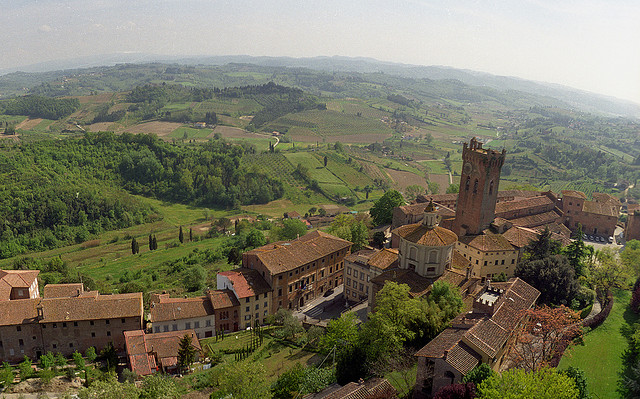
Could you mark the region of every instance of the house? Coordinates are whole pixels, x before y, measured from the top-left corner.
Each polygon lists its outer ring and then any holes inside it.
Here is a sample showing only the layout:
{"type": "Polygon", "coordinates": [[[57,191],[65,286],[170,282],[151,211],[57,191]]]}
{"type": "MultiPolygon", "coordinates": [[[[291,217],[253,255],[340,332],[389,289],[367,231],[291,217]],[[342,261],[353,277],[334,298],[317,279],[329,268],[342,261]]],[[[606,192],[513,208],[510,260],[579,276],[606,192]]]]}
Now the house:
{"type": "Polygon", "coordinates": [[[503,363],[510,348],[517,337],[519,328],[525,317],[524,312],[534,306],[540,292],[519,278],[514,278],[504,283],[487,283],[483,290],[477,295],[471,311],[462,314],[452,320],[449,327],[417,352],[418,363],[416,385],[413,398],[429,398],[436,394],[442,387],[460,382],[463,377],[476,366],[482,363],[488,364],[493,370],[498,371],[503,363]]]}
{"type": "Polygon", "coordinates": [[[215,318],[215,327],[217,331],[227,332],[239,330],[240,322],[240,303],[233,291],[224,289],[222,290],[210,290],[206,293],[214,310],[215,318]]]}
{"type": "Polygon", "coordinates": [[[142,330],[124,331],[126,352],[130,369],[139,376],[149,375],[157,372],[170,373],[174,373],[178,372],[178,354],[181,339],[186,335],[192,336],[192,346],[197,352],[199,358],[202,353],[202,349],[195,331],[191,330],[175,331],[161,333],[147,334],[142,330]]]}
{"type": "Polygon", "coordinates": [[[0,270],[0,301],[5,301],[19,299],[36,298],[40,297],[37,277],[39,273],[39,270],[29,270],[25,271],[19,270],[0,270]]]}
{"type": "MultiPolygon", "coordinates": [[[[68,357],[75,351],[83,352],[90,347],[94,347],[100,350],[111,343],[118,352],[124,353],[125,345],[123,331],[143,329],[143,306],[142,293],[102,295],[95,291],[85,291],[81,284],[60,284],[44,287],[45,297],[18,298],[0,301],[0,357],[3,361],[14,362],[22,360],[25,356],[36,359],[49,351],[61,353],[68,357]]],[[[30,283],[33,271],[24,271],[21,278],[30,283]]]]}
{"type": "Polygon", "coordinates": [[[303,399],[382,399],[398,399],[398,394],[395,388],[390,384],[388,380],[381,378],[373,378],[366,381],[361,380],[357,382],[351,382],[343,386],[341,386],[336,383],[315,394],[309,394],[303,397],[303,399]]]}
{"type": "Polygon", "coordinates": [[[239,311],[238,321],[240,328],[249,328],[257,324],[261,325],[265,324],[267,316],[272,313],[272,289],[258,271],[251,269],[243,268],[239,268],[229,271],[219,272],[217,275],[217,288],[220,290],[227,290],[231,291],[237,300],[239,311]]]}
{"type": "Polygon", "coordinates": [[[387,269],[397,267],[398,263],[398,251],[395,249],[384,249],[380,250],[366,249],[347,255],[344,259],[345,266],[343,279],[344,283],[344,299],[356,302],[367,299],[369,295],[371,279],[377,276],[387,269]]]}
{"type": "Polygon", "coordinates": [[[167,294],[151,294],[149,319],[154,333],[189,330],[194,330],[198,338],[212,337],[216,330],[214,309],[208,296],[205,295],[193,298],[172,298],[167,294]]]}
{"type": "Polygon", "coordinates": [[[581,192],[570,190],[563,190],[561,199],[559,202],[564,212],[565,220],[565,224],[572,230],[576,230],[578,226],[582,226],[582,231],[586,234],[590,234],[608,237],[614,234],[617,223],[621,205],[619,200],[608,194],[598,193],[594,193],[592,201],[587,200],[585,194],[581,192]]]}
{"type": "Polygon", "coordinates": [[[349,254],[352,243],[326,233],[318,231],[313,231],[294,240],[271,243],[244,253],[242,262],[243,268],[255,270],[261,275],[273,291],[271,311],[276,312],[280,307],[289,309],[302,307],[308,301],[320,296],[343,283],[344,258],[349,254]]]}

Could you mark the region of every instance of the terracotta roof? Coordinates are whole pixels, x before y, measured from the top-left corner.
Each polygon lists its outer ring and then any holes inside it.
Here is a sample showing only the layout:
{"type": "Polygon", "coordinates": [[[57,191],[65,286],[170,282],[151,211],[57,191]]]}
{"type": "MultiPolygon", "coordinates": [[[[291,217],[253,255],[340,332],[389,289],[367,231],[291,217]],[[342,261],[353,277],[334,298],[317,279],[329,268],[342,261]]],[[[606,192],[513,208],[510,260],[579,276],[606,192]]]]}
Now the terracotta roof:
{"type": "Polygon", "coordinates": [[[416,200],[419,203],[427,203],[432,200],[434,203],[457,201],[458,197],[458,193],[452,193],[446,194],[434,194],[430,195],[422,194],[417,197],[416,200]]]}
{"type": "Polygon", "coordinates": [[[445,281],[456,287],[462,287],[466,281],[466,274],[450,269],[445,270],[442,276],[431,278],[422,277],[414,271],[407,269],[394,268],[386,271],[375,277],[371,281],[378,285],[383,285],[388,281],[392,281],[401,284],[405,284],[409,286],[409,294],[413,297],[420,297],[430,292],[432,285],[435,281],[445,281]]]}
{"type": "Polygon", "coordinates": [[[457,235],[452,231],[439,226],[429,228],[420,222],[418,223],[401,226],[395,229],[393,233],[411,242],[421,245],[434,247],[437,246],[446,246],[455,243],[458,239],[457,235]]]}
{"type": "Polygon", "coordinates": [[[493,358],[506,342],[515,329],[522,317],[522,312],[532,307],[539,295],[539,291],[518,278],[513,278],[509,282],[491,284],[496,288],[504,290],[494,305],[496,309],[491,317],[483,316],[472,313],[460,315],[451,322],[451,326],[445,330],[415,354],[419,356],[443,359],[463,374],[472,369],[483,357],[472,348],[477,347],[486,357],[493,358]]]}
{"type": "MultiPolygon", "coordinates": [[[[401,206],[399,208],[404,214],[419,215],[425,213],[425,210],[429,204],[429,202],[424,203],[419,203],[401,206]]],[[[451,217],[455,216],[455,212],[449,208],[445,206],[438,203],[434,200],[436,207],[436,213],[443,217],[451,217]]]]}
{"type": "Polygon", "coordinates": [[[189,330],[175,331],[151,334],[146,334],[141,330],[124,331],[125,344],[132,371],[139,375],[147,375],[153,373],[156,369],[156,359],[164,367],[173,366],[177,364],[177,357],[180,340],[187,334],[192,337],[192,346],[199,351],[201,351],[200,343],[194,330],[189,330]]]}
{"type": "Polygon", "coordinates": [[[504,234],[503,232],[503,237],[509,241],[514,247],[519,248],[523,248],[530,244],[531,241],[535,241],[539,238],[539,234],[537,231],[527,228],[515,226],[507,230],[504,234]]]}
{"type": "Polygon", "coordinates": [[[562,219],[562,215],[558,211],[554,209],[554,210],[536,214],[526,216],[518,218],[510,219],[513,225],[524,227],[536,227],[538,226],[556,222],[562,219]]]}
{"type": "Polygon", "coordinates": [[[8,301],[0,301],[0,325],[12,325],[28,323],[44,323],[87,320],[112,319],[134,317],[142,318],[142,293],[103,295],[80,297],[23,299],[8,301]],[[38,307],[42,308],[43,318],[38,321],[38,307]]]}
{"type": "Polygon", "coordinates": [[[585,201],[583,205],[583,212],[588,213],[607,216],[616,217],[618,216],[619,207],[611,204],[612,203],[607,202],[585,201]]]}
{"type": "Polygon", "coordinates": [[[593,193],[592,196],[593,200],[597,202],[604,203],[608,203],[614,206],[620,207],[621,203],[619,199],[609,194],[605,193],[593,193]]]}
{"type": "Polygon", "coordinates": [[[585,199],[587,198],[585,194],[579,191],[571,190],[562,190],[561,192],[563,197],[568,196],[566,197],[571,197],[585,199]]]}
{"type": "Polygon", "coordinates": [[[0,270],[0,301],[10,300],[11,290],[13,288],[21,288],[28,289],[36,279],[39,273],[39,270],[0,270]]]}
{"type": "Polygon", "coordinates": [[[460,242],[484,252],[495,251],[502,251],[513,250],[515,249],[502,234],[497,234],[486,232],[482,234],[473,236],[464,236],[460,238],[460,242]]]}
{"type": "Polygon", "coordinates": [[[470,261],[461,254],[455,249],[454,249],[452,253],[452,257],[451,264],[453,268],[462,270],[466,270],[469,265],[471,264],[470,261]]]}
{"type": "Polygon", "coordinates": [[[152,300],[150,307],[150,322],[159,322],[184,319],[189,319],[209,316],[215,313],[208,296],[201,296],[193,298],[170,298],[168,294],[156,296],[160,301],[152,300]]]}
{"type": "Polygon", "coordinates": [[[41,300],[44,319],[40,322],[54,322],[87,320],[110,319],[134,317],[142,318],[143,310],[143,302],[142,293],[129,293],[125,294],[99,295],[82,297],[58,298],[45,298],[41,300]]]}
{"type": "Polygon", "coordinates": [[[243,265],[246,266],[247,255],[256,255],[269,271],[274,275],[291,270],[343,249],[349,248],[353,243],[320,231],[313,231],[293,241],[269,244],[243,253],[243,265]]]}
{"type": "Polygon", "coordinates": [[[358,251],[345,256],[344,260],[364,266],[366,265],[369,260],[377,251],[373,249],[362,249],[358,251]]]}
{"type": "Polygon", "coordinates": [[[385,398],[393,399],[398,398],[396,389],[390,384],[388,380],[381,378],[373,378],[363,382],[351,382],[341,387],[335,384],[318,393],[306,395],[303,399],[362,399],[385,398]]]}
{"type": "Polygon", "coordinates": [[[81,283],[72,283],[68,284],[49,284],[44,287],[43,291],[45,299],[46,298],[73,297],[78,296],[84,291],[83,284],[81,283]]]}
{"type": "Polygon", "coordinates": [[[495,216],[501,216],[509,212],[525,210],[533,207],[546,206],[555,206],[554,202],[546,196],[539,196],[535,197],[525,198],[511,201],[497,202],[495,210],[495,216]]]}
{"type": "Polygon", "coordinates": [[[399,254],[397,249],[392,249],[384,248],[371,256],[367,263],[369,265],[378,269],[383,270],[396,266],[398,262],[399,254]]]}
{"type": "Polygon", "coordinates": [[[264,279],[257,270],[245,268],[240,268],[229,271],[220,272],[217,274],[227,277],[231,282],[234,290],[238,298],[245,298],[269,292],[272,290],[268,283],[264,279]]]}
{"type": "Polygon", "coordinates": [[[213,290],[209,291],[207,295],[212,305],[213,309],[222,309],[236,306],[240,305],[237,299],[231,290],[227,289],[222,290],[213,290]]]}

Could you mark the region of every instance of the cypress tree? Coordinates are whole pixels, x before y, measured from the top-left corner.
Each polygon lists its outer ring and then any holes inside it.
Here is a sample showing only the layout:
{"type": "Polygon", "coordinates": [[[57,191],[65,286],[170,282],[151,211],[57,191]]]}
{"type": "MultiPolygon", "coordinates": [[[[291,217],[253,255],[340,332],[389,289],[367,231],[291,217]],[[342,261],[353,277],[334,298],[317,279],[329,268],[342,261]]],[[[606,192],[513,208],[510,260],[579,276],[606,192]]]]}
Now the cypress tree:
{"type": "Polygon", "coordinates": [[[179,233],[179,239],[180,243],[184,243],[184,236],[182,226],[180,226],[179,233]]]}
{"type": "Polygon", "coordinates": [[[137,253],[136,250],[137,245],[138,245],[136,240],[135,237],[133,237],[131,243],[131,250],[134,255],[137,253]]]}

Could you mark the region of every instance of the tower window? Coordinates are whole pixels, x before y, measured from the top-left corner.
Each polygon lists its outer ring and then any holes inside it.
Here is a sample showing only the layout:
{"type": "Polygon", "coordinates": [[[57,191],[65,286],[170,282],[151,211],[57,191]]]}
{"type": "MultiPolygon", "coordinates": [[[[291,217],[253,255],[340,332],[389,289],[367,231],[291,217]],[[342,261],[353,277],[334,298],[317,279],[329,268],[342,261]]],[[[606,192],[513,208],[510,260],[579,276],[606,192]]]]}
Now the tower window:
{"type": "Polygon", "coordinates": [[[494,182],[492,180],[490,183],[489,190],[489,194],[491,195],[493,191],[494,182]]]}
{"type": "Polygon", "coordinates": [[[465,191],[469,191],[470,181],[470,177],[467,177],[467,179],[465,185],[465,191]]]}
{"type": "Polygon", "coordinates": [[[478,179],[476,179],[474,183],[473,193],[477,193],[478,183],[478,179]]]}

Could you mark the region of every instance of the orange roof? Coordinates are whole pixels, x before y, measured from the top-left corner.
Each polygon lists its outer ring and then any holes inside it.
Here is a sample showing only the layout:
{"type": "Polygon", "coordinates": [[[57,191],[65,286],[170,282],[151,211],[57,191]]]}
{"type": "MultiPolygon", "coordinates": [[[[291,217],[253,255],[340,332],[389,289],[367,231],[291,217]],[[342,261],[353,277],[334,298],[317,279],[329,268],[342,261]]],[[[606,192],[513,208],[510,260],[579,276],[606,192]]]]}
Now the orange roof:
{"type": "Polygon", "coordinates": [[[473,236],[464,236],[460,238],[460,242],[484,252],[495,251],[502,251],[513,250],[515,249],[502,234],[497,234],[486,232],[482,234],[473,236]]]}
{"type": "Polygon", "coordinates": [[[503,237],[508,240],[511,244],[517,248],[523,248],[529,245],[533,241],[537,240],[539,236],[538,232],[532,229],[515,226],[507,230],[504,234],[503,232],[503,237]]]}
{"type": "Polygon", "coordinates": [[[375,267],[382,270],[392,267],[397,264],[399,255],[397,249],[391,249],[385,248],[372,255],[367,263],[371,266],[375,267]]]}
{"type": "Polygon", "coordinates": [[[44,297],[49,298],[68,297],[79,296],[84,290],[82,283],[71,283],[69,284],[49,284],[44,287],[44,297]]]}
{"type": "Polygon", "coordinates": [[[561,192],[563,197],[570,197],[584,199],[586,200],[586,195],[583,193],[579,191],[571,190],[562,190],[561,192]]]}
{"type": "Polygon", "coordinates": [[[78,297],[19,299],[10,301],[0,301],[0,325],[12,325],[28,323],[44,323],[87,320],[112,319],[134,317],[142,319],[143,306],[141,293],[126,294],[101,295],[78,297]],[[42,307],[42,320],[38,319],[38,307],[42,307]]]}
{"type": "Polygon", "coordinates": [[[531,228],[546,224],[553,223],[560,220],[562,217],[555,209],[550,211],[537,214],[530,215],[518,218],[510,219],[511,223],[518,226],[531,228]]]}
{"type": "Polygon", "coordinates": [[[26,289],[30,288],[33,283],[36,279],[39,273],[39,270],[0,270],[0,301],[8,301],[10,298],[12,288],[22,288],[26,289]]]}
{"type": "Polygon", "coordinates": [[[231,290],[227,289],[222,290],[210,290],[207,294],[214,310],[227,308],[236,306],[240,305],[237,299],[231,290]]]}
{"type": "Polygon", "coordinates": [[[523,210],[534,207],[543,206],[554,206],[554,202],[546,196],[538,196],[534,197],[526,198],[510,201],[498,202],[495,208],[495,216],[501,216],[506,213],[514,211],[523,210]]]}
{"type": "Polygon", "coordinates": [[[126,349],[132,371],[139,375],[149,375],[156,371],[157,367],[157,363],[161,363],[163,367],[174,366],[177,362],[177,357],[180,340],[186,335],[192,336],[192,346],[201,352],[201,346],[194,330],[189,330],[175,331],[151,334],[145,334],[143,330],[124,331],[126,349]]]}
{"type": "Polygon", "coordinates": [[[227,277],[231,282],[234,290],[238,298],[244,298],[262,294],[271,291],[271,288],[258,271],[251,269],[243,268],[240,268],[229,271],[220,272],[217,274],[227,277]]]}
{"type": "Polygon", "coordinates": [[[291,270],[321,258],[337,251],[349,248],[353,243],[320,231],[313,231],[293,241],[273,243],[248,251],[243,254],[243,266],[247,266],[246,261],[248,255],[256,255],[269,271],[273,274],[277,274],[291,270]]]}
{"type": "Polygon", "coordinates": [[[156,295],[157,300],[153,299],[150,308],[150,322],[157,322],[204,317],[215,314],[208,296],[201,296],[193,298],[170,298],[168,294],[156,295]]]}
{"type": "Polygon", "coordinates": [[[619,210],[619,206],[613,205],[609,202],[585,201],[583,205],[583,212],[588,213],[613,217],[617,218],[619,210]]]}
{"type": "Polygon", "coordinates": [[[446,246],[455,243],[458,239],[457,235],[452,231],[439,226],[429,228],[420,222],[420,223],[411,224],[398,227],[392,232],[411,242],[421,245],[434,247],[437,246],[446,246]]]}

